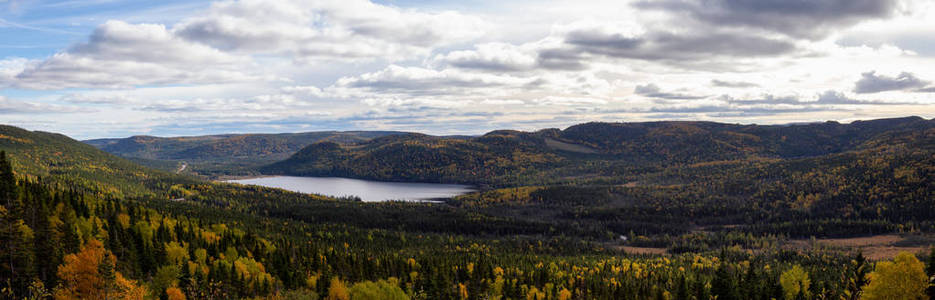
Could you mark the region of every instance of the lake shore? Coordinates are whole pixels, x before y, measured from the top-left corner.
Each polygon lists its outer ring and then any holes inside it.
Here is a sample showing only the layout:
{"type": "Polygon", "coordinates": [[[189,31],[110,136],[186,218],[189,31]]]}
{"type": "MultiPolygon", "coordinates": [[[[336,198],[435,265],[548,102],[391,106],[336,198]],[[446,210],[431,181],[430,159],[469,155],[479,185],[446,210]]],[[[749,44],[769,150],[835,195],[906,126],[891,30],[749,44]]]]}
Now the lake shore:
{"type": "Polygon", "coordinates": [[[260,174],[256,175],[225,175],[217,177],[212,179],[212,181],[219,182],[230,182],[236,180],[244,180],[257,179],[273,177],[280,176],[278,175],[269,175],[260,174]]]}
{"type": "Polygon", "coordinates": [[[436,203],[443,199],[449,199],[464,194],[476,191],[475,187],[467,185],[424,183],[409,183],[374,181],[339,177],[307,177],[285,176],[271,176],[267,175],[240,179],[228,179],[223,182],[279,188],[296,192],[312,194],[329,195],[339,197],[359,197],[362,201],[369,202],[403,201],[408,202],[423,202],[436,203]]]}

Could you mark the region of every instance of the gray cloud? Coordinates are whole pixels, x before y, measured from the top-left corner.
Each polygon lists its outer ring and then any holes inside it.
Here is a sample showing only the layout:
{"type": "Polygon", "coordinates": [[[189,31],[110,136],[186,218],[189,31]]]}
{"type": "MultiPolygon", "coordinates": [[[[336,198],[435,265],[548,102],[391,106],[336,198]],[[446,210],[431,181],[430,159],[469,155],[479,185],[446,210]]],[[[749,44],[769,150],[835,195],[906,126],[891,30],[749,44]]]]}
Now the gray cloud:
{"type": "MultiPolygon", "coordinates": [[[[424,96],[443,96],[481,94],[484,89],[504,89],[512,87],[519,87],[533,83],[533,79],[494,75],[482,73],[468,73],[453,69],[436,70],[414,67],[404,67],[392,65],[382,70],[353,77],[345,77],[339,80],[329,91],[340,97],[355,96],[361,98],[385,98],[389,95],[401,95],[408,99],[392,99],[392,102],[423,100],[418,98],[424,96]]],[[[436,99],[432,101],[441,101],[441,99],[436,99]]]]}
{"type": "Polygon", "coordinates": [[[657,85],[653,84],[648,84],[646,85],[637,85],[634,90],[636,94],[647,97],[671,100],[693,100],[706,98],[708,96],[700,96],[684,94],[667,92],[663,92],[657,85]]]}
{"type": "Polygon", "coordinates": [[[677,33],[657,31],[636,34],[609,23],[584,23],[572,25],[536,42],[519,45],[496,43],[477,45],[475,49],[455,51],[433,57],[431,62],[458,68],[500,72],[523,72],[539,70],[579,71],[587,69],[592,62],[620,59],[635,59],[694,69],[730,69],[743,65],[734,58],[773,57],[800,51],[792,40],[733,31],[713,30],[685,31],[677,33]]]}
{"type": "Polygon", "coordinates": [[[861,101],[853,99],[848,97],[844,94],[840,92],[834,91],[829,90],[819,95],[818,100],[814,103],[819,104],[881,104],[867,101],[861,101]]]}
{"type": "Polygon", "coordinates": [[[769,106],[729,106],[703,105],[705,106],[687,107],[660,107],[651,109],[649,113],[674,114],[705,114],[711,116],[762,116],[789,113],[816,112],[825,111],[829,111],[829,108],[820,106],[805,106],[791,107],[769,106]]]}
{"type": "Polygon", "coordinates": [[[865,20],[885,18],[894,15],[899,6],[899,0],[660,0],[656,1],[643,1],[635,3],[636,8],[663,10],[685,14],[697,20],[716,26],[742,26],[762,29],[802,38],[819,39],[825,36],[833,29],[850,26],[865,20]]]}
{"type": "Polygon", "coordinates": [[[189,40],[208,44],[221,49],[250,53],[283,53],[295,55],[297,60],[322,59],[337,59],[346,60],[384,58],[393,60],[427,54],[432,47],[473,39],[481,35],[486,25],[478,18],[450,11],[431,13],[400,9],[363,0],[337,0],[303,1],[282,0],[278,1],[236,1],[216,3],[204,17],[192,18],[181,23],[176,30],[178,34],[189,40]]]}
{"type": "Polygon", "coordinates": [[[740,88],[759,87],[761,86],[755,83],[736,81],[724,81],[715,79],[711,81],[712,85],[717,87],[740,88]]]}
{"type": "Polygon", "coordinates": [[[568,33],[565,37],[565,42],[573,47],[567,50],[574,52],[582,52],[620,58],[628,58],[648,60],[686,60],[709,59],[713,56],[730,57],[744,57],[773,56],[791,52],[795,49],[795,45],[789,41],[758,36],[721,32],[678,34],[657,32],[634,38],[620,35],[579,29],[568,33]]]}
{"type": "Polygon", "coordinates": [[[733,104],[747,105],[764,104],[792,104],[790,105],[804,104],[798,97],[794,96],[778,96],[766,94],[767,95],[762,95],[762,97],[758,99],[738,99],[731,97],[727,95],[721,96],[720,99],[733,104]]]}
{"type": "Polygon", "coordinates": [[[797,106],[806,105],[810,106],[829,105],[905,105],[914,103],[898,102],[870,101],[853,99],[849,97],[844,93],[832,90],[829,90],[817,95],[817,100],[804,100],[797,96],[784,96],[764,95],[758,99],[738,99],[725,95],[719,98],[722,100],[732,104],[741,105],[799,105],[797,106]]]}
{"type": "Polygon", "coordinates": [[[575,71],[582,70],[587,68],[586,59],[580,53],[571,49],[557,48],[551,49],[543,49],[538,53],[537,60],[538,65],[546,69],[575,71]]]}
{"type": "Polygon", "coordinates": [[[119,88],[152,84],[199,83],[209,83],[239,81],[255,78],[233,68],[247,63],[248,59],[220,52],[216,49],[200,44],[189,42],[175,36],[162,25],[144,24],[130,24],[120,21],[109,21],[97,27],[86,42],[76,44],[67,50],[56,54],[40,62],[27,66],[12,78],[14,86],[31,89],[54,89],[96,87],[119,88]]]}
{"type": "Polygon", "coordinates": [[[903,72],[896,77],[892,77],[884,75],[878,75],[873,71],[862,73],[862,78],[856,82],[853,91],[856,93],[875,93],[887,91],[902,90],[923,89],[929,82],[920,79],[911,73],[903,72]]]}

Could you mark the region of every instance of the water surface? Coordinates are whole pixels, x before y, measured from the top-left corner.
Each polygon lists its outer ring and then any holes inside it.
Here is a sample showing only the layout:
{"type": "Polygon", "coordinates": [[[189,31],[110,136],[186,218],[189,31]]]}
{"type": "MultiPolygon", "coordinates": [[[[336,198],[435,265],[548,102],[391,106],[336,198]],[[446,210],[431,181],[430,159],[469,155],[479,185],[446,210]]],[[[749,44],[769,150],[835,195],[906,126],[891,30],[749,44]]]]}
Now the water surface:
{"type": "Polygon", "coordinates": [[[356,196],[367,202],[396,200],[411,201],[423,201],[442,198],[449,198],[474,191],[471,186],[451,184],[417,183],[386,182],[334,177],[306,177],[284,176],[267,177],[233,180],[227,182],[278,188],[298,192],[341,197],[342,196],[356,196]]]}

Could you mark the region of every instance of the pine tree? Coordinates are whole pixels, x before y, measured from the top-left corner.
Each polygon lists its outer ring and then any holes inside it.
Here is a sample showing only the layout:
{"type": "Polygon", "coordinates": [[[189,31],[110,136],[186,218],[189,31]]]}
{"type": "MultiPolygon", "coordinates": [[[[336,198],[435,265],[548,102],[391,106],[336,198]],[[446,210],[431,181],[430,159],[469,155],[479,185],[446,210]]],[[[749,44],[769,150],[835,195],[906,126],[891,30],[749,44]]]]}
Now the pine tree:
{"type": "Polygon", "coordinates": [[[22,219],[24,209],[19,200],[15,178],[11,165],[7,159],[5,151],[0,151],[0,290],[4,291],[3,296],[14,298],[24,294],[33,276],[33,244],[34,232],[22,219]]]}
{"type": "Polygon", "coordinates": [[[676,299],[689,299],[689,292],[685,277],[684,275],[680,275],[676,289],[676,299]]]}
{"type": "Polygon", "coordinates": [[[870,267],[867,263],[865,258],[860,251],[855,258],[846,269],[844,281],[845,283],[844,298],[850,300],[856,300],[861,298],[862,290],[864,286],[868,284],[868,275],[870,272],[870,267]]]}
{"type": "Polygon", "coordinates": [[[723,265],[717,269],[714,280],[712,282],[711,293],[720,300],[732,300],[741,299],[738,293],[732,277],[726,266],[723,265]]]}

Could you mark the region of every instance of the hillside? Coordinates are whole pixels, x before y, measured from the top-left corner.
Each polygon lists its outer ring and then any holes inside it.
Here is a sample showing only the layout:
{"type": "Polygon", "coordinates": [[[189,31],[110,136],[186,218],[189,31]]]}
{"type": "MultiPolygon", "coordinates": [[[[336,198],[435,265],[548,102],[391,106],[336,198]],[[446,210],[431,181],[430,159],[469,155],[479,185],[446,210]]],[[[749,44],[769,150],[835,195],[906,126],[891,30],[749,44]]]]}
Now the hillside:
{"type": "Polygon", "coordinates": [[[191,180],[141,166],[60,134],[37,131],[29,131],[11,126],[0,125],[0,150],[6,152],[13,167],[20,175],[38,176],[48,180],[116,197],[154,195],[154,190],[165,190],[167,182],[176,181],[183,182],[191,180]]]}
{"type": "Polygon", "coordinates": [[[501,186],[462,196],[443,203],[364,203],[259,187],[189,180],[142,167],[61,135],[3,127],[0,150],[9,151],[12,167],[0,157],[0,197],[0,234],[0,258],[0,286],[14,296],[46,291],[60,298],[105,298],[98,295],[204,299],[314,299],[377,289],[408,299],[493,299],[664,299],[667,292],[683,299],[742,294],[751,299],[778,299],[793,286],[780,280],[797,271],[812,282],[809,299],[837,299],[860,292],[861,286],[846,283],[865,278],[877,260],[894,258],[901,262],[935,244],[935,130],[930,121],[909,118],[845,124],[830,123],[789,126],[755,126],[686,122],[614,124],[592,123],[568,129],[533,132],[497,131],[478,137],[439,137],[417,134],[389,135],[358,143],[319,142],[268,168],[298,166],[310,174],[384,177],[397,180],[478,180],[501,186]],[[147,189],[164,190],[173,202],[120,196],[147,189]],[[64,187],[57,182],[72,183],[84,188],[64,187]],[[86,282],[105,283],[88,289],[86,282]]]}
{"type": "Polygon", "coordinates": [[[379,138],[352,145],[323,142],[310,145],[286,160],[260,168],[261,173],[321,176],[341,176],[383,180],[482,184],[496,186],[547,184],[587,178],[625,176],[617,180],[627,180],[626,174],[637,174],[676,166],[709,162],[760,159],[784,159],[821,156],[863,149],[878,138],[901,133],[924,131],[935,127],[935,121],[914,117],[854,122],[846,125],[834,122],[799,125],[743,125],[703,122],[591,123],[576,125],[563,130],[551,129],[535,132],[495,131],[479,137],[457,139],[414,134],[379,138]]]}
{"type": "Polygon", "coordinates": [[[322,176],[344,176],[396,181],[453,182],[483,183],[485,179],[494,179],[507,174],[522,176],[520,169],[531,169],[558,164],[563,158],[547,150],[541,138],[518,132],[497,131],[478,137],[465,139],[437,137],[419,134],[398,135],[379,138],[355,145],[345,145],[329,142],[315,143],[303,149],[288,159],[259,169],[264,173],[322,176]]]}
{"type": "Polygon", "coordinates": [[[211,177],[227,175],[249,175],[254,173],[254,167],[285,159],[302,148],[316,142],[326,141],[344,144],[362,142],[374,138],[399,133],[382,131],[357,131],[345,132],[328,131],[320,132],[269,134],[235,134],[183,137],[169,137],[135,136],[126,138],[96,139],[83,142],[108,152],[131,160],[140,164],[170,172],[178,171],[184,162],[186,173],[202,175],[211,177]]]}

